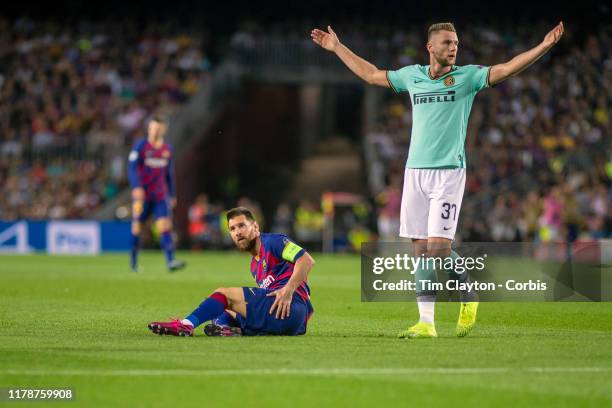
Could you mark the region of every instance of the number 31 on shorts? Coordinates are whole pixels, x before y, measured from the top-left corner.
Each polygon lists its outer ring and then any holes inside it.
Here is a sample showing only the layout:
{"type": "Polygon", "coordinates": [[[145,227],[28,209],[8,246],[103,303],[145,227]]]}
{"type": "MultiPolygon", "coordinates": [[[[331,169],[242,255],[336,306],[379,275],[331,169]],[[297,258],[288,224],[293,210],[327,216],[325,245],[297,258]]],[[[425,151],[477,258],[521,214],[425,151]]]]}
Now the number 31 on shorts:
{"type": "Polygon", "coordinates": [[[452,214],[452,221],[456,220],[457,207],[456,204],[446,202],[442,204],[442,209],[441,218],[446,220],[450,219],[452,214]]]}

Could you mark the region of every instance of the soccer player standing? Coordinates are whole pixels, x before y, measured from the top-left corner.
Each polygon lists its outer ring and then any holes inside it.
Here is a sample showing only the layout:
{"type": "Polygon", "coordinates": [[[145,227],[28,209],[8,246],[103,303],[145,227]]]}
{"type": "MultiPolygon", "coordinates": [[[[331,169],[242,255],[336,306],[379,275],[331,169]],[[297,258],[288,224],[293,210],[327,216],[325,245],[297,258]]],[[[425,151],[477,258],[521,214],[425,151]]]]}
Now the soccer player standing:
{"type": "Polygon", "coordinates": [[[143,223],[153,214],[160,237],[160,246],[164,252],[168,270],[173,271],[184,267],[186,262],[174,259],[174,246],[172,238],[172,231],[171,210],[176,205],[174,172],[173,171],[173,153],[169,144],[164,142],[164,138],[167,128],[167,122],[164,116],[156,115],[149,121],[147,137],[137,141],[129,155],[128,174],[132,190],[132,243],[130,261],[130,266],[133,271],[138,272],[138,254],[140,243],[140,235],[143,223]]]}
{"type": "Polygon", "coordinates": [[[244,207],[238,207],[228,211],[226,216],[231,237],[238,249],[252,254],[250,272],[259,287],[240,287],[218,288],[189,315],[185,319],[166,322],[152,322],[148,326],[151,331],[159,335],[192,336],[196,327],[210,320],[213,322],[205,327],[205,333],[210,336],[263,335],[301,335],[306,333],[307,324],[313,310],[310,300],[310,290],[307,283],[307,277],[315,262],[306,251],[283,234],[260,233],[259,226],[255,220],[252,211],[244,207]]]}
{"type": "MultiPolygon", "coordinates": [[[[564,30],[562,21],[548,33],[540,44],[504,63],[488,67],[477,65],[455,66],[459,42],[453,23],[437,23],[429,27],[427,47],[429,55],[429,65],[410,65],[395,71],[382,70],[358,56],[340,42],[335,32],[328,26],[327,32],[319,29],[312,30],[311,37],[314,42],[323,48],[336,54],[351,71],[368,83],[392,89],[396,92],[409,92],[411,96],[413,121],[409,151],[405,172],[400,219],[400,237],[412,238],[417,255],[426,253],[428,257],[437,258],[442,257],[456,259],[460,257],[450,248],[455,235],[464,190],[466,175],[465,143],[468,120],[474,98],[478,92],[519,73],[540,58],[560,40],[564,30]]],[[[399,333],[399,338],[437,337],[434,322],[435,291],[417,291],[417,301],[420,317],[417,324],[399,333]]],[[[459,337],[467,335],[475,324],[478,304],[476,293],[460,293],[462,302],[456,332],[459,337]]],[[[435,270],[428,269],[428,263],[416,270],[417,289],[420,282],[428,280],[435,281],[435,270]]],[[[452,278],[467,281],[467,275],[446,271],[452,278]]]]}

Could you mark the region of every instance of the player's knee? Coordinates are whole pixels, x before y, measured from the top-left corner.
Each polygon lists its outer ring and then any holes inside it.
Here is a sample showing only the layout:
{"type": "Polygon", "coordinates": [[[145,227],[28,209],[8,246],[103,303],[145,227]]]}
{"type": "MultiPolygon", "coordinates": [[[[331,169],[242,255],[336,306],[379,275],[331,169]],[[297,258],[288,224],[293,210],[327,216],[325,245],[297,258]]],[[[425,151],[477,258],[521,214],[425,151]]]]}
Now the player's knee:
{"type": "Polygon", "coordinates": [[[170,231],[171,229],[171,224],[169,219],[165,218],[161,218],[157,220],[156,225],[157,223],[157,229],[161,232],[159,233],[164,233],[170,231]]]}
{"type": "Polygon", "coordinates": [[[141,227],[140,222],[132,222],[131,228],[132,234],[137,235],[139,235],[141,231],[141,227]]]}
{"type": "Polygon", "coordinates": [[[218,293],[223,295],[227,297],[227,288],[221,287],[214,290],[214,293],[218,293]]]}
{"type": "Polygon", "coordinates": [[[440,248],[438,249],[428,249],[427,252],[427,257],[434,258],[446,258],[450,255],[451,251],[451,249],[440,248]]]}
{"type": "Polygon", "coordinates": [[[451,252],[451,241],[445,240],[435,240],[427,242],[427,255],[430,257],[448,257],[451,252]]]}
{"type": "Polygon", "coordinates": [[[215,292],[224,295],[228,303],[228,307],[230,308],[237,303],[240,303],[241,299],[243,299],[242,288],[238,287],[227,288],[225,287],[220,287],[215,290],[215,292]]]}

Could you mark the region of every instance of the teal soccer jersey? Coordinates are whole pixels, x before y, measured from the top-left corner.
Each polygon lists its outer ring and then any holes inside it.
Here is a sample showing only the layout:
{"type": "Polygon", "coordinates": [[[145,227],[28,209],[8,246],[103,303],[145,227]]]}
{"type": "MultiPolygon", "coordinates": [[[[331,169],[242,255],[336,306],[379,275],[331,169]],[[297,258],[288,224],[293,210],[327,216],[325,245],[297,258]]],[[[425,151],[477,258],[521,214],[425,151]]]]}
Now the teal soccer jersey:
{"type": "Polygon", "coordinates": [[[429,66],[422,66],[418,64],[404,67],[396,71],[388,71],[387,76],[390,84],[396,92],[409,92],[411,96],[413,118],[410,147],[406,167],[411,168],[466,168],[465,144],[468,121],[474,98],[477,93],[488,86],[488,74],[490,68],[478,65],[454,66],[451,71],[436,79],[429,78],[429,66]]]}

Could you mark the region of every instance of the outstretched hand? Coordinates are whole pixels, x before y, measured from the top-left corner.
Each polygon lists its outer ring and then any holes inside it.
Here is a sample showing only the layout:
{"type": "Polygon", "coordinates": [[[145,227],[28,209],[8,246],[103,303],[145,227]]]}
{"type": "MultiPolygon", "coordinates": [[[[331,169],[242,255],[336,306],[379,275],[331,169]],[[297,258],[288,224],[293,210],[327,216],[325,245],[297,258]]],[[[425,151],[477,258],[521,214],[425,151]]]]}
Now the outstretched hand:
{"type": "Polygon", "coordinates": [[[328,24],[327,28],[328,32],[318,29],[313,29],[311,32],[311,37],[314,42],[323,48],[329,51],[334,51],[339,43],[339,40],[336,34],[328,24]]]}
{"type": "Polygon", "coordinates": [[[544,45],[548,48],[552,47],[554,45],[560,40],[562,36],[564,31],[564,27],[563,22],[560,22],[557,26],[552,29],[545,37],[543,41],[544,45]]]}

